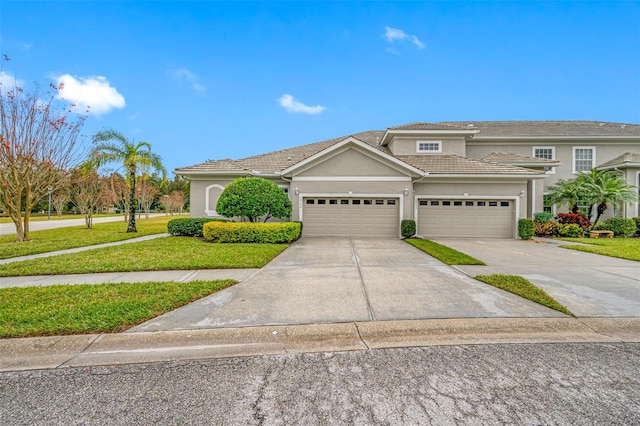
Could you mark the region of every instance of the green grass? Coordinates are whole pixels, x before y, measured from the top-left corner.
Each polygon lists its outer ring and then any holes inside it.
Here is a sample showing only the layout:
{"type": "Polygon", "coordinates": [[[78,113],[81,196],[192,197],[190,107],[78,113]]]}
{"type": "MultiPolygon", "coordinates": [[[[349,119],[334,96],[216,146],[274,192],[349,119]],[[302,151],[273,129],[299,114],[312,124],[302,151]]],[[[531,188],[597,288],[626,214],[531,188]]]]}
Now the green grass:
{"type": "Polygon", "coordinates": [[[542,305],[558,311],[570,316],[574,316],[566,307],[561,305],[543,290],[539,288],[521,276],[493,274],[494,275],[481,275],[474,277],[475,279],[517,295],[542,305]]]}
{"type": "Polygon", "coordinates": [[[607,238],[562,238],[563,241],[569,241],[585,244],[587,245],[562,245],[559,247],[580,251],[630,260],[640,262],[640,238],[615,238],[611,239],[607,238]]]}
{"type": "Polygon", "coordinates": [[[127,224],[123,221],[94,224],[92,229],[88,229],[84,226],[70,227],[30,232],[31,241],[23,242],[15,242],[15,234],[0,236],[0,259],[22,256],[72,248],[125,240],[142,236],[167,232],[167,224],[169,220],[183,216],[161,216],[148,219],[136,219],[138,233],[126,233],[127,224]]]}
{"type": "Polygon", "coordinates": [[[405,241],[433,257],[448,265],[485,265],[485,263],[479,260],[460,252],[429,240],[417,239],[407,239],[405,241]]]}
{"type": "Polygon", "coordinates": [[[289,246],[285,244],[221,244],[209,243],[193,237],[166,237],[158,239],[90,250],[82,252],[10,263],[0,266],[0,276],[50,275],[132,271],[170,270],[249,268],[260,268],[289,246]]]}
{"type": "Polygon", "coordinates": [[[166,282],[153,282],[129,284],[75,285],[59,285],[53,286],[0,289],[0,337],[5,338],[119,332],[220,290],[235,283],[232,279],[231,280],[195,281],[186,283],[166,282]]]}

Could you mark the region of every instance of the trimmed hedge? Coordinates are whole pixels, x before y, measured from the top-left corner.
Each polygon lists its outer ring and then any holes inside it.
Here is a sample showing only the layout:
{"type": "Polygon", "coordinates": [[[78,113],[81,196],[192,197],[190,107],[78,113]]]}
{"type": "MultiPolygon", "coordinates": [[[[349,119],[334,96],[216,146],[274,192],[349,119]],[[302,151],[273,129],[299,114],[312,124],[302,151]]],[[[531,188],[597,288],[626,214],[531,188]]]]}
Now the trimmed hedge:
{"type": "Polygon", "coordinates": [[[167,225],[168,233],[175,236],[182,236],[203,237],[203,225],[212,221],[227,222],[226,220],[222,219],[200,218],[178,218],[169,221],[167,225]]]}
{"type": "Polygon", "coordinates": [[[634,219],[627,219],[614,217],[598,223],[593,227],[593,230],[606,230],[614,232],[615,236],[625,237],[629,237],[633,236],[637,232],[636,223],[634,219]]]}
{"type": "Polygon", "coordinates": [[[268,243],[272,244],[285,243],[289,243],[296,240],[301,236],[301,222],[265,223],[239,222],[209,222],[204,225],[203,230],[203,234],[205,239],[211,242],[218,243],[268,243]]]}
{"type": "Polygon", "coordinates": [[[401,233],[402,237],[406,238],[410,238],[416,234],[416,223],[414,220],[406,219],[401,221],[401,233]]]}
{"type": "Polygon", "coordinates": [[[530,240],[534,235],[534,228],[535,228],[533,219],[528,218],[522,218],[518,220],[518,234],[521,239],[526,240],[530,240]]]}

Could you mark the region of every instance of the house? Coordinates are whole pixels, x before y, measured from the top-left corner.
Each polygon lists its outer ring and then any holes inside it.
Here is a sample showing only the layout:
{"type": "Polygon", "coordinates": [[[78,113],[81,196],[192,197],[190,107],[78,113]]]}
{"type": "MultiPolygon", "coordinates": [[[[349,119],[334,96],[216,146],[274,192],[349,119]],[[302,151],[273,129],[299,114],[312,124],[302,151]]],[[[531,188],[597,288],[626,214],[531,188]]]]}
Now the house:
{"type": "MultiPolygon", "coordinates": [[[[401,219],[415,219],[418,235],[429,238],[448,237],[476,237],[517,238],[517,220],[544,210],[558,211],[555,206],[545,206],[544,199],[549,187],[561,179],[568,179],[593,168],[620,170],[629,184],[640,185],[640,125],[589,121],[467,121],[463,122],[413,123],[377,131],[368,131],[237,160],[222,159],[177,169],[175,173],[189,179],[191,187],[191,215],[195,217],[218,217],[215,210],[217,199],[227,184],[241,176],[261,176],[278,184],[289,196],[293,205],[292,219],[304,222],[304,236],[342,235],[399,237],[401,219]]],[[[638,202],[610,210],[612,214],[627,217],[640,216],[638,202]]]]}

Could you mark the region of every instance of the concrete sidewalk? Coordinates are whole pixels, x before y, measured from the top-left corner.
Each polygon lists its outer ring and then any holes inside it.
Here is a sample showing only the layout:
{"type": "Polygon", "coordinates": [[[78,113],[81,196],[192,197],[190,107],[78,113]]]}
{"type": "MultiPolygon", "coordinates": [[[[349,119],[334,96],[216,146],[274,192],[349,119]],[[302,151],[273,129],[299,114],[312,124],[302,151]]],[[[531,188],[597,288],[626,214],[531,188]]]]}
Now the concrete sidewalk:
{"type": "Polygon", "coordinates": [[[64,336],[0,340],[0,371],[11,371],[170,361],[181,359],[200,359],[285,354],[289,353],[349,351],[418,346],[476,344],[599,342],[612,343],[640,343],[640,319],[510,318],[474,318],[406,321],[378,321],[287,326],[257,327],[114,334],[64,336]]]}

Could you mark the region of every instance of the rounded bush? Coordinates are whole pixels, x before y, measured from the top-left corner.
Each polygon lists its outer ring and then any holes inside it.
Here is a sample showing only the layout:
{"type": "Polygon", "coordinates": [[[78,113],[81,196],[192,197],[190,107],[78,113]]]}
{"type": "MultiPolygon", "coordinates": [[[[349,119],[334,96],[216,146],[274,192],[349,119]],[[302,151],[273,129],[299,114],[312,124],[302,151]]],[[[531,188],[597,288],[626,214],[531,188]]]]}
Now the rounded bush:
{"type": "Polygon", "coordinates": [[[416,224],[414,220],[406,219],[401,221],[401,233],[402,237],[406,238],[410,238],[416,234],[416,224]]]}
{"type": "Polygon", "coordinates": [[[290,217],[292,212],[292,204],[285,192],[275,183],[260,177],[243,177],[233,181],[225,188],[217,202],[216,211],[223,216],[228,217],[242,217],[251,222],[257,222],[261,217],[265,217],[264,221],[271,217],[282,219],[286,219],[290,217]]]}
{"type": "Polygon", "coordinates": [[[576,238],[583,237],[584,231],[580,225],[576,224],[561,224],[559,228],[559,235],[563,237],[576,238]]]}
{"type": "Polygon", "coordinates": [[[559,224],[575,224],[579,225],[583,229],[588,229],[591,225],[591,221],[586,217],[580,214],[570,213],[562,214],[564,213],[559,213],[557,216],[559,224]]]}
{"type": "Polygon", "coordinates": [[[536,221],[534,222],[535,230],[535,236],[557,236],[559,233],[559,222],[553,221],[544,222],[536,221]]]}
{"type": "Polygon", "coordinates": [[[549,212],[539,212],[534,214],[534,220],[537,222],[545,223],[553,220],[553,213],[549,212]]]}
{"type": "Polygon", "coordinates": [[[637,228],[634,219],[629,219],[613,217],[606,220],[595,225],[600,230],[608,230],[614,232],[614,236],[629,237],[633,236],[636,232],[637,228]]]}

